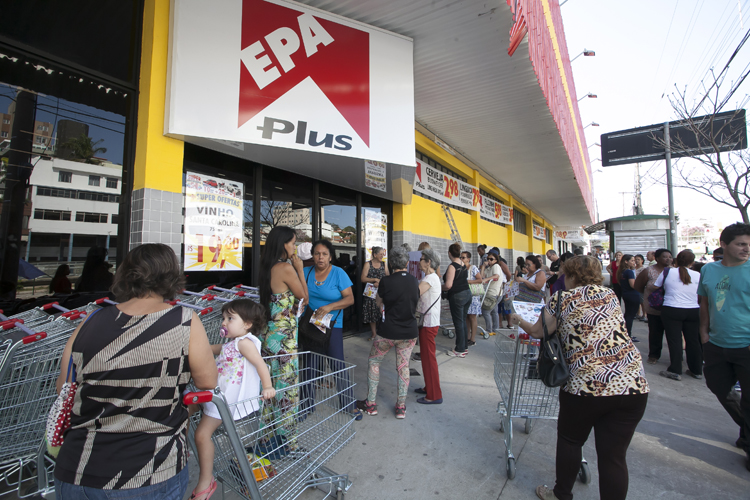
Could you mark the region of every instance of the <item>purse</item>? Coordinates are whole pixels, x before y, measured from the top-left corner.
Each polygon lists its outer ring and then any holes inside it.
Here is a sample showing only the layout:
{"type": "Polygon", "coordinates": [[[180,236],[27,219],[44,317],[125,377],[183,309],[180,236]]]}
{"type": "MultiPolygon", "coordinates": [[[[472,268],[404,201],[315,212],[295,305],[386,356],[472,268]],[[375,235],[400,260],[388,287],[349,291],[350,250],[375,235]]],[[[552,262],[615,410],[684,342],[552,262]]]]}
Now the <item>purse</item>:
{"type": "Polygon", "coordinates": [[[666,267],[663,273],[663,282],[662,286],[657,288],[648,295],[647,299],[648,303],[651,308],[657,310],[661,309],[663,305],[665,293],[665,289],[664,287],[670,268],[666,267]]]}
{"type": "Polygon", "coordinates": [[[57,398],[50,409],[47,419],[46,428],[46,443],[48,454],[54,458],[57,457],[64,439],[63,436],[71,424],[71,414],[77,388],[75,369],[72,356],[71,354],[66,379],[57,398]]]}
{"type": "Polygon", "coordinates": [[[483,286],[479,283],[470,283],[469,286],[472,296],[483,296],[485,291],[483,286]]]}
{"type": "Polygon", "coordinates": [[[441,298],[440,295],[424,313],[418,312],[420,311],[415,312],[415,318],[417,321],[418,327],[422,327],[424,322],[425,317],[426,315],[435,304],[439,301],[440,301],[441,298]]]}
{"type": "Polygon", "coordinates": [[[482,303],[481,308],[483,310],[492,310],[497,305],[498,297],[495,297],[485,296],[482,303]]]}
{"type": "MultiPolygon", "coordinates": [[[[544,311],[542,312],[543,337],[540,343],[540,353],[537,362],[537,366],[539,377],[546,387],[559,387],[565,384],[570,377],[570,371],[564,356],[564,350],[559,335],[555,332],[549,333],[546,324],[544,311]]],[[[562,289],[556,293],[557,301],[557,310],[555,315],[559,330],[559,324],[561,316],[561,303],[562,289]]]]}

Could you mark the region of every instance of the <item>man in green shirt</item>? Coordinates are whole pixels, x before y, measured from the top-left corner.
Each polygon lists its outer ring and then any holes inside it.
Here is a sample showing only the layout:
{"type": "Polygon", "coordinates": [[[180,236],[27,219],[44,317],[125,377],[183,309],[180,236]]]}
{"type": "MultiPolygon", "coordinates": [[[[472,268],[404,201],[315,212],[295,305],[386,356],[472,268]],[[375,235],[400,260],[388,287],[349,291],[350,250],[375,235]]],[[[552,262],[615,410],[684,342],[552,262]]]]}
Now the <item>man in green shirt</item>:
{"type": "Polygon", "coordinates": [[[707,385],[732,418],[740,427],[740,435],[736,445],[744,449],[748,458],[746,466],[750,471],[750,261],[750,224],[737,223],[726,227],[721,233],[720,242],[725,255],[721,261],[709,263],[702,267],[698,292],[700,303],[700,332],[704,353],[704,373],[707,385]],[[738,380],[742,391],[740,398],[732,389],[738,380]]]}

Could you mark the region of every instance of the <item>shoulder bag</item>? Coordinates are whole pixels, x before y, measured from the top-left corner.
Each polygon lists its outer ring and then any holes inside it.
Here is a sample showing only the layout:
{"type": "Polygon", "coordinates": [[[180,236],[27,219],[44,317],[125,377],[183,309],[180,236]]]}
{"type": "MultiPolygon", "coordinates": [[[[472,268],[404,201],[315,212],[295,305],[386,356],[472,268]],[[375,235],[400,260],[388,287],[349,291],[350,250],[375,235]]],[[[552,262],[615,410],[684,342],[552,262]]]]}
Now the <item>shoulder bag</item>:
{"type": "Polygon", "coordinates": [[[670,268],[666,267],[662,275],[663,277],[663,282],[662,286],[657,288],[648,295],[647,299],[648,303],[651,308],[656,310],[660,310],[663,305],[665,293],[665,287],[666,281],[670,268]]]}
{"type": "MultiPolygon", "coordinates": [[[[569,369],[564,356],[564,351],[560,337],[556,332],[549,333],[546,324],[544,311],[542,312],[543,337],[540,343],[540,352],[537,367],[539,373],[539,377],[547,387],[559,387],[565,384],[570,377],[569,369]]],[[[556,293],[556,304],[557,308],[555,316],[558,330],[561,317],[562,303],[561,305],[562,289],[556,293]]]]}
{"type": "Polygon", "coordinates": [[[415,312],[415,318],[417,321],[418,327],[422,327],[425,319],[425,317],[430,310],[435,304],[441,300],[440,294],[437,299],[428,308],[424,313],[422,313],[418,311],[415,312]]]}

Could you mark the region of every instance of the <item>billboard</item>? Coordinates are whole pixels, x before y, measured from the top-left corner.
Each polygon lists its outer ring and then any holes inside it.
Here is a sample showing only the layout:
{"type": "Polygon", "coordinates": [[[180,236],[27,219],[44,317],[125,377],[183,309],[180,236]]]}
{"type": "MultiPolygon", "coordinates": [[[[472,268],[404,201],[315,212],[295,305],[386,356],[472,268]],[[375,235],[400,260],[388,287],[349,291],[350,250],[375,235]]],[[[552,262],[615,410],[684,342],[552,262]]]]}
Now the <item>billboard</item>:
{"type": "Polygon", "coordinates": [[[293,2],[282,0],[181,0],[172,2],[165,134],[178,138],[195,137],[323,153],[403,165],[414,166],[414,115],[413,42],[409,38],[293,2]]]}
{"type": "MultiPolygon", "coordinates": [[[[663,143],[664,123],[614,132],[601,135],[601,150],[602,166],[610,166],[665,159],[665,152],[663,143]]],[[[708,137],[713,137],[716,142],[722,145],[721,151],[741,150],[747,148],[747,137],[745,109],[734,111],[713,115],[713,132],[711,132],[711,115],[693,118],[693,121],[698,124],[708,137]]],[[[677,121],[669,123],[672,158],[686,157],[715,152],[708,138],[699,138],[686,125],[684,121],[677,121]],[[683,144],[684,148],[675,149],[677,144],[683,144]]]]}

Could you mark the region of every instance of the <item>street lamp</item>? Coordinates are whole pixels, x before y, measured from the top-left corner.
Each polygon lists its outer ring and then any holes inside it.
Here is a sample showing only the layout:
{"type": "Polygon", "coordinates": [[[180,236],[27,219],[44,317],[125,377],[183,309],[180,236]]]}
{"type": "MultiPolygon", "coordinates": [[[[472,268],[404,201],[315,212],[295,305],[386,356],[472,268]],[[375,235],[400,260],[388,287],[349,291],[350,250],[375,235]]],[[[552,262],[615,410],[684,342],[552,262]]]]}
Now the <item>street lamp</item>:
{"type": "Polygon", "coordinates": [[[576,56],[570,61],[571,63],[582,55],[587,57],[591,57],[595,56],[595,51],[591,50],[588,50],[584,48],[583,52],[582,52],[576,56]]]}
{"type": "Polygon", "coordinates": [[[590,126],[598,127],[601,126],[597,123],[592,121],[592,122],[585,126],[584,129],[584,130],[590,126]]]}
{"type": "Polygon", "coordinates": [[[585,95],[578,99],[578,102],[586,98],[590,98],[595,99],[599,97],[596,94],[590,93],[585,94],[585,95]]]}

